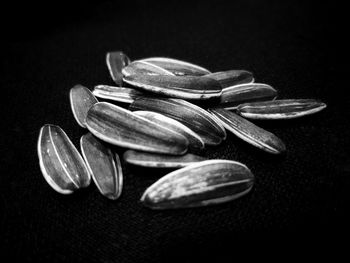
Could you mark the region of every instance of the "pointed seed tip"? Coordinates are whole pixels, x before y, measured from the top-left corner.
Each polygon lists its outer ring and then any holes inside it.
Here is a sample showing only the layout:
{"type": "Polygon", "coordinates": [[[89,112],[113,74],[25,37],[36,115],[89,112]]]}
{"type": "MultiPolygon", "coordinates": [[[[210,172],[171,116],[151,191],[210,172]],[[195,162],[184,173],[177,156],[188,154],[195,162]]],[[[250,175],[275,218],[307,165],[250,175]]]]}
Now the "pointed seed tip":
{"type": "Polygon", "coordinates": [[[121,196],[117,193],[109,193],[104,196],[111,200],[116,200],[121,196]]]}

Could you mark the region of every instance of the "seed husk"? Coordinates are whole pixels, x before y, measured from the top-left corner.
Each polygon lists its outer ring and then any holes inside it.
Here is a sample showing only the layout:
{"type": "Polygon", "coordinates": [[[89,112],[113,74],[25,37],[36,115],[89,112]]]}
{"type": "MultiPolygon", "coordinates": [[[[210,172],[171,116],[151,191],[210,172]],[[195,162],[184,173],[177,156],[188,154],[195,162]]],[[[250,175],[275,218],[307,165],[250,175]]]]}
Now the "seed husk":
{"type": "Polygon", "coordinates": [[[275,99],[277,95],[277,91],[269,85],[257,83],[250,83],[246,84],[242,84],[222,89],[222,94],[220,98],[220,103],[217,107],[228,109],[235,109],[241,104],[246,102],[257,101],[262,101],[271,100],[275,99]]]}
{"type": "Polygon", "coordinates": [[[132,88],[120,87],[111,86],[105,85],[98,85],[94,87],[93,94],[97,97],[114,101],[126,103],[132,103],[136,98],[146,96],[150,96],[144,92],[132,88]]]}
{"type": "Polygon", "coordinates": [[[176,133],[146,119],[138,116],[130,111],[109,103],[101,102],[92,106],[89,111],[87,117],[87,127],[91,133],[103,141],[119,146],[137,150],[161,153],[179,155],[184,154],[187,150],[188,142],[186,138],[180,134],[176,133]]]}
{"type": "Polygon", "coordinates": [[[230,111],[224,109],[220,109],[215,109],[209,110],[214,114],[221,120],[224,127],[230,131],[238,137],[251,144],[265,151],[270,153],[277,154],[284,152],[286,148],[284,144],[278,137],[271,133],[259,127],[245,119],[234,113],[230,111]]]}
{"type": "Polygon", "coordinates": [[[167,70],[171,72],[176,75],[181,76],[187,75],[196,76],[200,76],[205,75],[211,73],[210,71],[202,67],[188,62],[170,58],[160,57],[150,57],[152,58],[148,58],[140,60],[141,61],[145,61],[151,63],[167,70]]]}
{"type": "Polygon", "coordinates": [[[200,136],[198,135],[189,128],[178,121],[159,113],[150,111],[135,111],[134,113],[140,116],[158,124],[162,126],[178,133],[186,137],[189,142],[189,146],[190,148],[199,149],[203,149],[204,147],[204,143],[200,136]]]}
{"type": "Polygon", "coordinates": [[[227,88],[241,84],[245,84],[254,82],[254,78],[252,73],[248,71],[244,70],[227,70],[229,71],[224,71],[212,73],[211,73],[204,76],[212,78],[219,82],[223,89],[227,88]]]}
{"type": "Polygon", "coordinates": [[[152,185],[146,190],[141,198],[141,202],[146,206],[152,209],[168,209],[194,207],[198,207],[217,204],[227,202],[238,198],[249,192],[252,188],[254,181],[254,177],[250,170],[244,165],[235,161],[223,160],[209,160],[196,163],[170,173],[160,179],[152,185]]]}
{"type": "Polygon", "coordinates": [[[82,136],[80,142],[81,151],[94,182],[101,194],[112,200],[118,199],[121,194],[122,190],[123,182],[123,177],[121,165],[120,160],[118,154],[113,154],[111,150],[105,146],[96,138],[90,133],[89,133],[82,136]]]}
{"type": "Polygon", "coordinates": [[[326,108],[326,104],[320,101],[312,99],[290,99],[286,100],[278,100],[262,102],[247,103],[239,105],[236,111],[241,115],[247,118],[254,119],[291,119],[300,117],[316,113],[326,108]]]}
{"type": "Polygon", "coordinates": [[[122,86],[123,75],[122,74],[122,69],[127,66],[130,62],[130,60],[127,55],[120,51],[115,51],[113,52],[108,52],[106,55],[106,63],[112,79],[118,86],[122,86]]]}
{"type": "Polygon", "coordinates": [[[125,78],[125,76],[136,75],[144,74],[153,75],[170,75],[174,76],[175,75],[171,72],[165,69],[153,64],[149,63],[145,61],[134,61],[124,68],[123,67],[122,73],[125,78]]]}
{"type": "Polygon", "coordinates": [[[188,153],[184,155],[180,156],[167,155],[143,152],[140,151],[128,150],[123,155],[125,161],[128,163],[139,166],[153,168],[181,168],[192,164],[198,162],[203,161],[206,159],[200,156],[188,153]]]}
{"type": "Polygon", "coordinates": [[[84,161],[75,147],[64,131],[58,126],[50,124],[46,124],[40,130],[37,148],[41,172],[47,182],[53,189],[62,194],[71,194],[77,189],[86,187],[90,184],[91,178],[90,174],[84,162],[84,161]]]}
{"type": "Polygon", "coordinates": [[[174,119],[180,122],[189,128],[201,137],[205,144],[210,145],[217,145],[221,143],[226,134],[222,127],[217,124],[215,119],[213,119],[212,115],[203,109],[191,103],[181,99],[169,99],[147,98],[137,98],[131,105],[130,103],[129,109],[133,110],[145,110],[150,111],[157,112],[164,115],[174,119]]]}
{"type": "Polygon", "coordinates": [[[69,96],[70,98],[70,103],[71,107],[74,117],[79,125],[84,128],[86,128],[86,117],[87,113],[91,106],[98,102],[94,95],[92,94],[90,90],[83,86],[78,84],[71,88],[69,96]]]}
{"type": "Polygon", "coordinates": [[[177,98],[189,99],[198,100],[202,100],[216,98],[220,97],[222,90],[220,84],[216,81],[212,79],[207,77],[189,76],[181,76],[159,75],[143,75],[139,74],[137,75],[131,75],[124,77],[124,81],[129,84],[133,86],[138,87],[144,90],[158,94],[164,95],[177,98]]]}

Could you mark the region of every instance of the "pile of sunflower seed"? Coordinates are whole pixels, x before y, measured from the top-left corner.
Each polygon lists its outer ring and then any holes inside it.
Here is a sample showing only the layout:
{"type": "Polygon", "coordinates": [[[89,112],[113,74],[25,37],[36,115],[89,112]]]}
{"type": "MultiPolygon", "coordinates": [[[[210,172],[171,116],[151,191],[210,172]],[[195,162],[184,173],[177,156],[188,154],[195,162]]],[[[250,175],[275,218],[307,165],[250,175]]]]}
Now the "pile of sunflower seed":
{"type": "Polygon", "coordinates": [[[106,60],[110,75],[117,86],[97,85],[92,92],[80,84],[75,86],[70,90],[70,101],[73,114],[78,124],[90,132],[81,137],[80,144],[82,157],[66,134],[59,126],[47,124],[41,128],[38,141],[38,153],[40,166],[43,176],[53,189],[62,194],[69,194],[80,188],[88,187],[92,178],[101,193],[108,198],[114,200],[121,195],[123,184],[123,176],[120,157],[110,149],[109,144],[127,149],[123,155],[123,161],[129,164],[146,167],[175,169],[146,189],[141,198],[141,202],[146,206],[153,209],[165,209],[202,206],[226,202],[237,198],[251,191],[254,181],[253,173],[243,164],[230,160],[210,160],[193,153],[202,150],[206,145],[217,146],[225,140],[227,130],[248,143],[269,153],[280,154],[286,150],[284,143],[275,135],[255,125],[246,119],[291,119],[319,112],[326,107],[325,103],[311,99],[299,99],[277,100],[277,91],[269,85],[254,82],[253,74],[245,70],[232,70],[212,73],[208,70],[195,64],[170,58],[156,57],[132,61],[121,51],[107,53],[106,60]],[[109,102],[98,102],[97,98],[109,100],[109,102]]]}

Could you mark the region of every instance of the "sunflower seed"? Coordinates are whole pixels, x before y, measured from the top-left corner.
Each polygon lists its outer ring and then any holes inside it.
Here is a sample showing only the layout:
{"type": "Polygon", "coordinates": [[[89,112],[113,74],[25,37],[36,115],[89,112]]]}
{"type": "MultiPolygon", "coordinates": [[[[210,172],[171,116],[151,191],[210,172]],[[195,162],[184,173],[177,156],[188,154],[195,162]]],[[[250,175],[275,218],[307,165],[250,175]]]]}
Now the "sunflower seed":
{"type": "Polygon", "coordinates": [[[160,179],[152,185],[146,190],[141,198],[141,202],[146,206],[152,209],[167,209],[193,207],[197,207],[222,203],[233,200],[249,192],[252,188],[254,181],[254,177],[250,170],[244,165],[235,161],[223,160],[208,160],[202,162],[196,163],[170,173],[160,179]]]}
{"type": "Polygon", "coordinates": [[[254,78],[252,73],[248,71],[244,70],[231,70],[227,71],[224,71],[212,73],[206,75],[204,76],[212,78],[219,82],[223,89],[227,88],[241,84],[251,83],[254,82],[254,78]]]}
{"type": "Polygon", "coordinates": [[[269,85],[256,83],[251,83],[247,84],[242,84],[223,89],[222,94],[220,98],[220,104],[216,106],[220,108],[231,109],[235,109],[241,104],[245,102],[271,100],[275,99],[277,95],[277,91],[269,85]]]}
{"type": "Polygon", "coordinates": [[[93,94],[97,97],[110,100],[127,103],[132,103],[136,98],[141,97],[148,96],[148,94],[139,90],[134,89],[130,88],[102,85],[98,85],[94,87],[93,94]]]}
{"type": "Polygon", "coordinates": [[[186,138],[180,134],[174,132],[160,126],[127,110],[112,104],[104,102],[100,102],[92,106],[87,115],[87,127],[91,133],[102,140],[109,143],[123,147],[137,150],[172,154],[176,155],[183,154],[187,151],[188,142],[186,138]]]}
{"type": "Polygon", "coordinates": [[[120,161],[119,156],[115,154],[116,160],[114,160],[113,155],[110,149],[106,147],[96,138],[90,133],[82,136],[80,142],[81,151],[91,175],[97,187],[101,193],[103,195],[110,199],[114,200],[118,198],[122,192],[123,178],[122,170],[120,161]]]}
{"type": "Polygon", "coordinates": [[[315,113],[320,111],[326,108],[326,104],[317,100],[311,99],[298,99],[294,100],[291,99],[287,100],[278,100],[262,102],[248,103],[239,105],[237,109],[238,113],[243,116],[247,118],[256,119],[289,119],[296,118],[315,113]]]}
{"type": "Polygon", "coordinates": [[[144,74],[153,75],[170,75],[174,76],[175,75],[171,72],[156,65],[149,63],[145,61],[134,61],[124,68],[123,67],[122,73],[125,78],[125,76],[136,75],[144,74]]]}
{"type": "Polygon", "coordinates": [[[226,134],[222,127],[217,124],[215,119],[213,119],[212,115],[203,109],[193,104],[181,99],[169,99],[147,98],[137,98],[129,107],[129,109],[134,110],[145,110],[157,112],[161,114],[165,115],[176,120],[180,122],[189,128],[201,137],[205,144],[210,145],[219,145],[226,134]]]}
{"type": "Polygon", "coordinates": [[[180,156],[167,155],[161,154],[149,153],[131,150],[129,150],[124,153],[124,160],[128,163],[135,165],[146,167],[157,168],[179,168],[187,166],[191,164],[206,160],[203,157],[196,155],[188,153],[184,155],[180,156]]]}
{"type": "Polygon", "coordinates": [[[186,137],[189,142],[189,146],[190,148],[199,149],[203,149],[204,147],[204,143],[200,136],[198,135],[189,128],[178,121],[174,119],[168,117],[162,114],[156,112],[148,111],[135,111],[134,113],[137,115],[145,118],[164,127],[176,132],[186,137]]]}
{"type": "Polygon", "coordinates": [[[205,77],[191,76],[181,76],[159,75],[131,75],[124,77],[124,81],[129,84],[157,94],[160,94],[177,98],[202,100],[206,99],[217,98],[221,96],[221,92],[222,90],[220,84],[216,81],[210,78],[205,77]]]}
{"type": "Polygon", "coordinates": [[[64,131],[58,126],[46,124],[40,130],[37,148],[41,171],[46,181],[53,189],[62,194],[69,194],[78,189],[86,187],[90,184],[91,177],[83,159],[64,131]]]}
{"type": "Polygon", "coordinates": [[[114,52],[108,52],[106,55],[106,63],[113,81],[119,86],[123,85],[122,84],[122,80],[123,76],[122,75],[122,69],[130,63],[130,59],[127,56],[127,55],[120,51],[116,51],[114,52]]]}
{"type": "Polygon", "coordinates": [[[277,154],[281,153],[285,151],[285,146],[283,142],[277,137],[273,134],[261,128],[241,117],[234,113],[224,109],[211,109],[210,111],[214,114],[221,120],[224,127],[230,131],[238,137],[255,146],[267,152],[277,154]]]}
{"type": "Polygon", "coordinates": [[[150,57],[152,58],[148,58],[140,60],[141,61],[145,61],[151,63],[167,70],[173,73],[173,74],[181,76],[186,75],[199,76],[207,74],[211,73],[210,72],[210,71],[204,68],[194,64],[187,62],[175,59],[168,58],[162,57],[150,57]]]}
{"type": "Polygon", "coordinates": [[[69,98],[70,96],[70,103],[73,114],[77,122],[81,127],[86,128],[86,116],[88,111],[92,105],[98,102],[94,95],[92,94],[90,90],[85,87],[81,85],[75,85],[70,91],[69,98]]]}

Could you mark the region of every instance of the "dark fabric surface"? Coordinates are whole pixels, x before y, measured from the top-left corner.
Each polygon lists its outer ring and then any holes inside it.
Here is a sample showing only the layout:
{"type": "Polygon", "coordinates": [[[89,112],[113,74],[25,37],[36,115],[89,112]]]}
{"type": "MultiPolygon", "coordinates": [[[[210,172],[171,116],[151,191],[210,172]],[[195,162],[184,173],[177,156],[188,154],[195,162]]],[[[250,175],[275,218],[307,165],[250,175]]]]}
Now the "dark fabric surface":
{"type": "MultiPolygon", "coordinates": [[[[237,1],[230,5],[223,3],[180,4],[175,2],[150,6],[144,3],[132,5],[104,1],[89,5],[61,5],[56,3],[18,9],[13,6],[1,21],[5,38],[2,42],[0,84],[2,92],[1,117],[0,236],[2,254],[25,260],[124,262],[156,262],[178,260],[191,263],[199,255],[212,258],[240,253],[238,248],[243,240],[292,240],[328,243],[345,237],[348,227],[346,213],[349,207],[348,189],[350,168],[349,148],[349,96],[345,91],[346,70],[341,63],[343,54],[342,27],[342,8],[320,3],[315,4],[298,1],[265,2],[261,1],[237,1]],[[329,105],[323,112],[296,120],[255,122],[283,139],[288,150],[284,156],[273,156],[251,146],[230,134],[220,146],[206,148],[202,155],[212,158],[237,160],[247,165],[257,178],[252,193],[236,201],[212,207],[171,211],[152,211],[140,205],[139,199],[145,189],[168,171],[136,168],[124,164],[124,187],[122,197],[116,201],[109,201],[101,195],[93,184],[87,189],[68,196],[58,195],[45,181],[40,172],[36,149],[39,128],[46,123],[56,124],[63,128],[76,146],[85,130],[78,126],[72,116],[68,96],[69,89],[78,82],[90,88],[97,84],[113,84],[105,64],[105,52],[113,50],[122,50],[133,59],[154,56],[168,56],[196,63],[214,71],[233,69],[246,69],[255,73],[256,81],[270,84],[278,90],[280,98],[319,98],[329,105]]],[[[116,149],[120,154],[124,149],[116,149]]]]}

